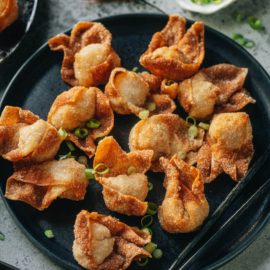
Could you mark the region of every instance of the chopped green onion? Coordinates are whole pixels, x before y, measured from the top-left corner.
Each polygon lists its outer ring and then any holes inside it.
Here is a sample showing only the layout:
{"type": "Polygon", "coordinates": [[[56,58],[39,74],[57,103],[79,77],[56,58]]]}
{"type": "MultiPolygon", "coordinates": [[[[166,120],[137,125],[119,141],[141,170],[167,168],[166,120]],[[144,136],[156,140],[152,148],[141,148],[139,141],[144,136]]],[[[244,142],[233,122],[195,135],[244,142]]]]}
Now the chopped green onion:
{"type": "Polygon", "coordinates": [[[149,228],[145,227],[140,230],[146,233],[151,235],[152,237],[152,230],[149,228]]]}
{"type": "Polygon", "coordinates": [[[149,111],[154,111],[156,108],[156,103],[152,102],[147,102],[146,105],[146,109],[149,111]]]}
{"type": "Polygon", "coordinates": [[[184,160],[185,159],[187,155],[186,152],[182,151],[179,151],[178,154],[179,157],[184,160]]]}
{"type": "Polygon", "coordinates": [[[232,14],[233,19],[238,22],[243,20],[245,17],[245,15],[244,15],[236,12],[232,14]]]}
{"type": "Polygon", "coordinates": [[[147,75],[150,74],[148,71],[144,71],[140,73],[143,75],[147,75]]]}
{"type": "Polygon", "coordinates": [[[94,167],[94,171],[98,174],[107,174],[105,173],[109,172],[110,168],[106,165],[103,163],[101,163],[99,164],[94,167]],[[105,170],[101,172],[97,172],[97,170],[96,172],[97,168],[101,167],[99,166],[104,166],[107,168],[105,170]]]}
{"type": "Polygon", "coordinates": [[[193,125],[196,125],[196,121],[195,118],[188,116],[186,119],[186,125],[189,127],[193,126],[191,124],[190,126],[188,120],[190,119],[194,122],[193,125]]]}
{"type": "Polygon", "coordinates": [[[99,125],[101,125],[99,121],[95,119],[91,119],[90,121],[86,123],[86,127],[91,128],[97,128],[101,126],[99,125]]]}
{"type": "Polygon", "coordinates": [[[192,150],[196,151],[196,150],[193,146],[191,139],[188,141],[190,141],[190,145],[192,149],[192,150]]]}
{"type": "Polygon", "coordinates": [[[134,173],[136,173],[136,168],[133,166],[132,166],[128,168],[127,174],[130,175],[134,173]]]}
{"type": "Polygon", "coordinates": [[[5,240],[5,237],[3,233],[1,231],[0,234],[0,240],[3,241],[5,240]]]}
{"type": "Polygon", "coordinates": [[[188,133],[189,131],[189,135],[193,138],[195,138],[198,134],[198,129],[195,125],[190,127],[188,133]]]}
{"type": "Polygon", "coordinates": [[[151,225],[153,221],[153,219],[152,215],[147,215],[143,217],[141,221],[142,228],[143,227],[147,227],[151,225]],[[148,218],[149,216],[151,220],[148,224],[144,225],[144,220],[148,218]]]}
{"type": "Polygon", "coordinates": [[[145,250],[151,254],[156,250],[157,246],[155,243],[150,242],[150,243],[147,244],[144,248],[145,250]]]}
{"type": "Polygon", "coordinates": [[[67,137],[68,134],[67,133],[65,129],[61,127],[58,131],[59,134],[63,140],[67,137]]]}
{"type": "Polygon", "coordinates": [[[143,110],[145,111],[141,111],[139,114],[139,118],[142,119],[147,119],[149,116],[149,110],[143,110]]]}
{"type": "Polygon", "coordinates": [[[153,184],[150,182],[148,182],[148,189],[149,191],[153,189],[153,184]]]}
{"type": "Polygon", "coordinates": [[[88,130],[86,128],[80,127],[78,128],[76,128],[75,131],[75,135],[79,138],[85,138],[88,134],[88,130]]]}
{"type": "Polygon", "coordinates": [[[133,72],[137,72],[138,71],[138,67],[134,67],[132,70],[133,72]]]}
{"type": "Polygon", "coordinates": [[[148,262],[148,258],[146,257],[147,258],[143,258],[135,261],[137,262],[136,263],[140,266],[145,266],[148,262]],[[140,262],[143,260],[146,260],[144,262],[140,262]]]}
{"type": "Polygon", "coordinates": [[[200,122],[199,125],[199,127],[201,127],[205,129],[205,130],[209,130],[210,125],[202,122],[200,122]]]}
{"type": "Polygon", "coordinates": [[[160,249],[156,249],[153,254],[154,258],[159,259],[161,258],[163,254],[161,250],[160,249]]]}
{"type": "Polygon", "coordinates": [[[78,163],[82,164],[86,166],[87,166],[88,161],[87,163],[87,157],[85,156],[80,156],[78,159],[78,163]]]}
{"type": "Polygon", "coordinates": [[[222,0],[211,0],[211,3],[213,3],[217,5],[222,3],[222,0]]]}
{"type": "Polygon", "coordinates": [[[72,156],[70,151],[68,154],[64,155],[59,155],[59,160],[64,160],[70,158],[76,159],[76,156],[72,156]]]}
{"type": "Polygon", "coordinates": [[[155,203],[149,202],[148,204],[147,213],[151,215],[155,215],[158,211],[158,207],[155,203]]]}
{"type": "Polygon", "coordinates": [[[249,49],[254,47],[255,46],[255,42],[251,40],[245,40],[245,42],[243,46],[244,46],[244,47],[249,49]],[[251,45],[248,45],[249,44],[251,45]]]}
{"type": "Polygon", "coordinates": [[[94,179],[94,175],[95,171],[92,169],[85,169],[85,174],[88,179],[94,179]]]}
{"type": "Polygon", "coordinates": [[[171,86],[172,84],[177,83],[175,81],[171,80],[167,80],[166,84],[167,86],[171,86]]]}
{"type": "Polygon", "coordinates": [[[253,17],[249,17],[248,20],[251,27],[252,28],[256,30],[257,30],[261,29],[262,25],[262,23],[257,17],[251,16],[253,17]]]}
{"type": "Polygon", "coordinates": [[[52,230],[47,230],[44,232],[47,237],[47,238],[52,239],[50,238],[54,238],[54,234],[53,234],[52,230]]]}
{"type": "Polygon", "coordinates": [[[68,147],[70,151],[74,151],[75,149],[75,148],[72,143],[71,141],[65,141],[67,146],[68,146],[68,147]]]}
{"type": "Polygon", "coordinates": [[[134,226],[133,228],[140,230],[139,227],[134,226]]]}
{"type": "Polygon", "coordinates": [[[244,35],[238,34],[234,34],[231,38],[239,44],[242,45],[244,45],[245,41],[244,37],[242,36],[244,35]]]}

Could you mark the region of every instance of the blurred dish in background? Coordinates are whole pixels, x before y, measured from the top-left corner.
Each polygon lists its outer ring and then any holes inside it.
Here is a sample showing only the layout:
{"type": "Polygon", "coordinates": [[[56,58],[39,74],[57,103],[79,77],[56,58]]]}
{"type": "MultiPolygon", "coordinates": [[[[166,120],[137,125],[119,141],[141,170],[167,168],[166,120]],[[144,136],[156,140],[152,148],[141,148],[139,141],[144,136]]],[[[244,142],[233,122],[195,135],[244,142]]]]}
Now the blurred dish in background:
{"type": "Polygon", "coordinates": [[[1,32],[7,27],[17,20],[18,16],[18,7],[16,1],[17,0],[4,0],[0,2],[0,32],[1,32]]]}

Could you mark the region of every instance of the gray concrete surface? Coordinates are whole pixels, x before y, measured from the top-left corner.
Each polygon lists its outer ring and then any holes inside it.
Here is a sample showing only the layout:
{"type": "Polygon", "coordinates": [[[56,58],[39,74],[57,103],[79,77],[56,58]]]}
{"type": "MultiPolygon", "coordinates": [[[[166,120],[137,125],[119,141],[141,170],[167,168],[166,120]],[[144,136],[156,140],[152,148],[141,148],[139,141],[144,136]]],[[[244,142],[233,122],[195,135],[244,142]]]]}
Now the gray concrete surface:
{"type": "MultiPolygon", "coordinates": [[[[142,3],[131,1],[123,1],[103,2],[95,3],[91,1],[73,0],[40,0],[35,20],[29,33],[15,54],[6,62],[0,66],[0,95],[2,95],[5,89],[15,73],[19,69],[26,59],[51,37],[74,25],[77,21],[84,20],[91,20],[107,16],[126,13],[143,12],[157,12],[152,8],[142,3]]],[[[179,6],[172,0],[149,0],[161,8],[168,13],[181,15],[187,18],[203,22],[229,36],[235,33],[242,33],[246,38],[254,40],[256,44],[255,48],[248,50],[262,65],[270,74],[270,37],[269,33],[270,17],[270,4],[269,0],[239,0],[227,8],[213,15],[201,15],[181,10],[179,6]],[[265,27],[259,31],[255,31],[249,27],[248,23],[244,22],[239,23],[235,22],[231,19],[231,14],[235,11],[241,12],[249,16],[255,15],[261,19],[265,27]]],[[[6,237],[5,241],[0,241],[0,259],[19,268],[21,270],[60,270],[61,268],[53,263],[34,246],[22,233],[16,225],[7,211],[1,199],[0,200],[0,230],[4,233],[6,237]]],[[[270,269],[270,223],[254,243],[239,256],[229,263],[221,268],[223,270],[238,269],[253,270],[263,270],[270,269]]]]}

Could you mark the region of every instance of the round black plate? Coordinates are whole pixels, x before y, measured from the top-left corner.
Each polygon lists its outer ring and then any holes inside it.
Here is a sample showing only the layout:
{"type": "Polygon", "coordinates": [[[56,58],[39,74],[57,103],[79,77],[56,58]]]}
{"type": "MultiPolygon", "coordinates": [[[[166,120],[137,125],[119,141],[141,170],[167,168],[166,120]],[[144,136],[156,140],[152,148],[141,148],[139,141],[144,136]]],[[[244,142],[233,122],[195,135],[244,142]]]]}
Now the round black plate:
{"type": "Polygon", "coordinates": [[[28,31],[33,21],[37,6],[38,0],[17,0],[19,11],[18,19],[3,31],[0,34],[0,64],[15,51],[18,46],[25,35],[28,31]]]}
{"type": "Polygon", "coordinates": [[[18,270],[18,268],[16,268],[10,265],[0,261],[0,269],[3,270],[18,270]]]}
{"type": "MultiPolygon", "coordinates": [[[[140,226],[140,217],[130,217],[109,211],[105,206],[101,192],[103,187],[95,180],[91,180],[84,200],[78,202],[62,199],[58,199],[47,209],[41,212],[22,202],[6,200],[3,196],[5,192],[6,179],[13,173],[12,164],[6,160],[0,159],[1,168],[0,181],[0,192],[7,207],[15,221],[28,238],[52,259],[67,269],[82,269],[73,258],[72,251],[72,246],[74,238],[73,229],[76,216],[81,210],[96,211],[102,214],[109,214],[132,226],[140,226]],[[47,239],[43,232],[50,229],[55,233],[55,239],[47,239]]],[[[249,74],[245,83],[246,88],[257,101],[255,105],[248,105],[245,109],[250,115],[254,133],[255,161],[262,153],[265,148],[270,142],[270,109],[270,97],[268,93],[270,88],[270,79],[261,66],[241,47],[233,41],[212,29],[206,26],[206,56],[203,64],[203,68],[220,63],[230,63],[237,66],[249,68],[249,74]]],[[[1,112],[6,105],[18,106],[31,111],[45,120],[51,106],[57,95],[71,88],[61,79],[60,70],[63,57],[63,53],[51,51],[46,43],[40,50],[36,52],[14,77],[3,98],[0,108],[1,112]]],[[[123,66],[130,70],[134,67],[139,65],[138,61],[141,54],[145,52],[153,34],[161,29],[166,25],[168,17],[164,15],[135,14],[111,17],[98,20],[110,30],[113,36],[112,46],[121,57],[123,66]]],[[[252,242],[265,225],[269,218],[269,211],[270,197],[263,198],[227,231],[222,241],[217,244],[209,256],[201,259],[193,269],[214,268],[226,262],[235,256],[252,242]]],[[[155,215],[152,227],[153,233],[153,240],[163,251],[163,257],[159,260],[151,259],[145,269],[168,269],[177,256],[198,232],[186,234],[170,234],[162,230],[155,215]]],[[[223,174],[210,184],[205,185],[205,191],[212,213],[236,184],[227,175],[223,174]]],[[[257,175],[226,213],[211,230],[210,234],[214,233],[223,222],[247,200],[260,185],[266,181],[270,171],[270,166],[265,166],[257,175]]],[[[125,151],[129,151],[128,146],[128,136],[131,128],[139,121],[138,117],[131,115],[124,116],[115,114],[115,126],[111,133],[125,151]]],[[[165,194],[165,190],[163,186],[164,174],[148,172],[149,181],[154,184],[154,189],[148,193],[147,201],[155,202],[160,206],[165,194]]],[[[185,119],[186,115],[177,102],[178,106],[177,113],[185,119]]],[[[69,151],[64,143],[59,152],[63,154],[69,151]]],[[[141,269],[137,264],[133,263],[129,269],[141,269]]],[[[76,156],[84,154],[78,150],[76,156]]],[[[187,25],[190,26],[192,22],[188,21],[187,25]]]]}

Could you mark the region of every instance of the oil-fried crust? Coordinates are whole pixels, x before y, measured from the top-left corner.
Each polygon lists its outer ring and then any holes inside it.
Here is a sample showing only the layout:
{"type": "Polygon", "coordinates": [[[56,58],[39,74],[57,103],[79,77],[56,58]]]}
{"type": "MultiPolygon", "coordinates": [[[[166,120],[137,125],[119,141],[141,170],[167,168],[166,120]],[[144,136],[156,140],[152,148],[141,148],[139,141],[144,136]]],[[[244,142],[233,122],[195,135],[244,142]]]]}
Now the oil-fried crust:
{"type": "Polygon", "coordinates": [[[163,94],[164,94],[168,95],[171,99],[175,99],[177,95],[178,91],[178,83],[176,82],[171,83],[173,84],[167,85],[168,81],[169,80],[165,78],[162,82],[161,85],[160,93],[163,94]]]}
{"type": "Polygon", "coordinates": [[[18,8],[16,0],[2,0],[2,2],[0,5],[0,32],[1,32],[7,27],[17,20],[18,16],[18,8]]]}

